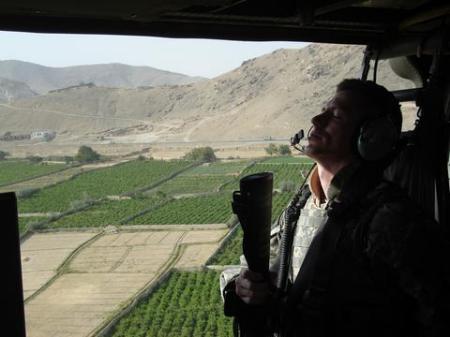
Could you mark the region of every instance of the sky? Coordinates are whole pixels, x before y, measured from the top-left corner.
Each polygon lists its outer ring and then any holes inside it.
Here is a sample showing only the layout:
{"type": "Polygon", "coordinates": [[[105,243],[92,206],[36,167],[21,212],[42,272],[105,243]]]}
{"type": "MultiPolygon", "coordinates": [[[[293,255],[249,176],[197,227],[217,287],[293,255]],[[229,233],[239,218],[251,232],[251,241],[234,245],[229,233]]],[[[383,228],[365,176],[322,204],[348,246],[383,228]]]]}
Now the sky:
{"type": "Polygon", "coordinates": [[[46,34],[8,32],[0,32],[0,60],[20,60],[53,67],[59,67],[88,64],[113,63],[122,63],[132,65],[147,66],[193,76],[199,76],[211,78],[239,67],[243,61],[260,56],[281,48],[303,48],[307,43],[295,42],[251,42],[197,39],[177,39],[129,36],[91,35],[46,34]]]}

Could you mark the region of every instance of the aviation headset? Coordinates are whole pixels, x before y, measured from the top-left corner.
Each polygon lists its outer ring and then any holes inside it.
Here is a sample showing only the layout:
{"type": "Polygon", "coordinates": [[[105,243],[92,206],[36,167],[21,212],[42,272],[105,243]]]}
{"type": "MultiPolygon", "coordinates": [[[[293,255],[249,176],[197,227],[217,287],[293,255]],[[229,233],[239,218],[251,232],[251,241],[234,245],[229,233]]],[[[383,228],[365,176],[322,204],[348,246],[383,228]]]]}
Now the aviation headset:
{"type": "MultiPolygon", "coordinates": [[[[377,107],[383,112],[372,117],[365,118],[362,124],[355,133],[353,144],[354,144],[355,151],[359,156],[362,159],[369,162],[374,162],[389,159],[389,156],[393,154],[397,146],[400,135],[400,131],[393,119],[393,114],[398,113],[401,119],[401,113],[394,111],[394,104],[398,104],[393,99],[390,106],[383,107],[385,106],[377,107]]],[[[300,140],[304,138],[304,131],[301,130],[291,138],[291,145],[299,151],[304,152],[304,146],[298,146],[300,140]]],[[[344,88],[340,90],[348,90],[344,88]]]]}
{"type": "Polygon", "coordinates": [[[388,111],[379,116],[374,118],[370,118],[362,124],[357,132],[356,139],[356,146],[358,155],[364,160],[369,162],[378,161],[387,158],[395,149],[399,139],[399,132],[388,111]]]}
{"type": "Polygon", "coordinates": [[[370,97],[373,104],[377,105],[378,110],[382,114],[377,114],[373,117],[370,117],[361,124],[356,136],[356,149],[359,156],[365,161],[374,162],[384,160],[388,160],[394,152],[399,142],[401,131],[402,118],[399,104],[395,97],[384,88],[377,85],[377,74],[380,49],[378,48],[376,54],[373,71],[373,82],[367,82],[368,73],[370,69],[370,62],[375,51],[371,46],[367,46],[364,55],[361,78],[368,86],[373,86],[373,91],[376,96],[381,95],[375,99],[372,95],[364,95],[370,97]],[[398,122],[398,126],[393,119],[395,114],[398,114],[398,122]],[[384,105],[379,102],[390,100],[388,104],[384,105]],[[397,106],[398,111],[393,107],[397,106]]]}

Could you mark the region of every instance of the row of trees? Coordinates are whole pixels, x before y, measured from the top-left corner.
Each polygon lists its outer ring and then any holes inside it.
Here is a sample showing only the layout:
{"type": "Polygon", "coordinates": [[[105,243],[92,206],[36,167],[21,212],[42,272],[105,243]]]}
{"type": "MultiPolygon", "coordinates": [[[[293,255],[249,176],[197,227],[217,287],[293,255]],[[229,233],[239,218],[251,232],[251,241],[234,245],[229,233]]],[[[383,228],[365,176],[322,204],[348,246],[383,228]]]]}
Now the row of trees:
{"type": "MultiPolygon", "coordinates": [[[[101,159],[101,155],[88,146],[81,146],[78,150],[77,154],[74,157],[70,156],[64,156],[64,162],[69,163],[75,161],[83,163],[95,162],[101,159]]],[[[26,158],[26,159],[33,163],[38,163],[43,162],[44,158],[40,156],[33,155],[26,158]]],[[[6,157],[10,155],[8,152],[0,150],[0,160],[6,160],[6,157]]]]}
{"type": "Polygon", "coordinates": [[[284,144],[277,146],[275,144],[271,143],[265,149],[266,153],[270,155],[270,156],[275,155],[291,155],[291,151],[289,145],[284,144]]]}
{"type": "MultiPolygon", "coordinates": [[[[217,160],[217,158],[212,148],[208,146],[209,147],[204,147],[194,148],[184,156],[184,159],[188,160],[206,162],[213,162],[217,160]]],[[[100,160],[101,155],[88,146],[81,146],[78,151],[75,157],[65,156],[64,158],[66,162],[76,161],[84,163],[93,162],[100,160]]],[[[281,145],[277,146],[272,143],[267,147],[265,149],[266,153],[270,155],[291,155],[291,151],[288,145],[281,145]]],[[[37,163],[43,160],[43,158],[38,156],[29,156],[30,161],[37,163]]],[[[5,160],[9,153],[0,150],[0,160],[5,160]]]]}
{"type": "MultiPolygon", "coordinates": [[[[183,157],[188,160],[206,162],[213,162],[217,160],[214,151],[211,147],[200,147],[192,150],[183,157]]],[[[265,149],[266,153],[270,155],[270,156],[275,155],[291,155],[291,150],[289,146],[285,144],[279,145],[278,146],[272,143],[270,143],[265,149]]]]}

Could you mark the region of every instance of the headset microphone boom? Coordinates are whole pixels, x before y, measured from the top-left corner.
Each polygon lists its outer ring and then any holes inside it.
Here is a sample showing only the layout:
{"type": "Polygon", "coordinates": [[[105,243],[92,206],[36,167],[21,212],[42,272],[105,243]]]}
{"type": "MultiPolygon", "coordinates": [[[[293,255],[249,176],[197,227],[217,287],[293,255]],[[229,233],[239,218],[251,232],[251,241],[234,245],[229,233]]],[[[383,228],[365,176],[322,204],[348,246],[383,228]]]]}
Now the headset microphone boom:
{"type": "MultiPolygon", "coordinates": [[[[305,146],[303,145],[299,145],[300,141],[304,138],[304,131],[305,130],[301,129],[290,139],[290,145],[300,152],[303,153],[305,152],[305,146]]],[[[308,131],[306,139],[308,139],[312,130],[312,127],[314,126],[311,126],[308,131]]]]}

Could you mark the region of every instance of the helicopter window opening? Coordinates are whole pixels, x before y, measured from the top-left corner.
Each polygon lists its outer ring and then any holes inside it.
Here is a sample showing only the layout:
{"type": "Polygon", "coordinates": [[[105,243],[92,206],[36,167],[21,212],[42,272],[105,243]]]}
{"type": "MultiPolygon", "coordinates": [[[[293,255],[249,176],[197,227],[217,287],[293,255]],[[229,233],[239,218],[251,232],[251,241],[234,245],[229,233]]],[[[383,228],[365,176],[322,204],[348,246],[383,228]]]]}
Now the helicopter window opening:
{"type": "MultiPolygon", "coordinates": [[[[370,80],[376,79],[377,83],[384,86],[389,90],[393,92],[398,91],[405,91],[411,89],[417,89],[415,83],[411,80],[400,77],[393,71],[389,60],[384,60],[371,61],[371,67],[368,73],[367,79],[370,80]],[[376,70],[376,76],[374,73],[376,70]]],[[[406,102],[401,102],[401,106],[403,118],[402,131],[409,131],[414,129],[417,118],[418,109],[414,101],[410,101],[406,102]]]]}
{"type": "MultiPolygon", "coordinates": [[[[231,321],[223,316],[217,278],[222,266],[239,263],[241,231],[229,231],[236,223],[229,206],[230,196],[241,175],[266,170],[275,171],[274,218],[279,214],[312,166],[308,158],[289,155],[288,139],[301,128],[307,129],[313,116],[318,113],[343,78],[357,78],[364,48],[359,46],[277,43],[265,49],[257,42],[258,53],[247,54],[236,64],[215,73],[201,73],[188,66],[191,49],[199,48],[195,42],[160,39],[159,48],[167,47],[175,67],[160,71],[141,66],[125,66],[126,59],[113,58],[126,49],[133,56],[144,54],[150,60],[157,51],[139,48],[156,41],[149,38],[129,38],[137,43],[127,47],[125,37],[92,37],[60,36],[62,40],[50,46],[46,40],[58,41],[58,36],[28,35],[26,45],[9,54],[6,48],[16,42],[19,34],[5,33],[3,53],[9,60],[0,60],[0,191],[15,191],[19,201],[19,225],[23,238],[21,243],[26,319],[29,335],[62,335],[69,332],[81,337],[96,329],[110,330],[113,336],[158,335],[231,335],[231,321]],[[132,303],[129,313],[124,311],[114,324],[104,320],[123,309],[123,303],[132,303]],[[63,59],[76,54],[73,47],[85,58],[75,67],[66,67],[77,63],[63,59]],[[52,61],[36,61],[44,50],[52,51],[52,61]],[[103,47],[111,56],[107,61],[99,61],[103,47]],[[184,76],[176,66],[182,66],[190,72],[184,76]],[[113,41],[113,47],[101,43],[113,41]],[[148,78],[152,73],[156,79],[152,82],[148,78]],[[108,63],[98,68],[94,63],[108,63]]],[[[209,41],[203,45],[204,69],[218,57],[210,54],[217,48],[231,55],[248,43],[209,41]]],[[[393,76],[385,61],[380,60],[376,80],[392,90],[409,88],[405,83],[393,76]]]]}

